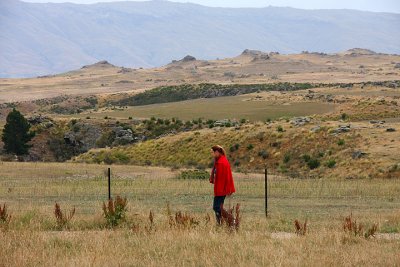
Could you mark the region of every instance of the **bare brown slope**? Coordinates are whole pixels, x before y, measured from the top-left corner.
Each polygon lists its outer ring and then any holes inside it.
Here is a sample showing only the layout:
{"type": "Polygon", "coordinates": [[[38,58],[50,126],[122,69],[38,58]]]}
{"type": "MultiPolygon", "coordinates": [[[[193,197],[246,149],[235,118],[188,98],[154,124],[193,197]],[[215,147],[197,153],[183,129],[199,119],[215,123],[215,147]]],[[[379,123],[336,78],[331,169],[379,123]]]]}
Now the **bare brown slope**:
{"type": "Polygon", "coordinates": [[[193,59],[177,61],[159,68],[145,69],[131,69],[114,66],[105,61],[81,68],[83,69],[52,76],[24,79],[0,79],[0,103],[29,100],[53,97],[65,94],[69,95],[98,94],[144,90],[163,85],[173,85],[187,83],[201,83],[205,82],[226,84],[233,83],[261,83],[284,82],[321,82],[325,83],[348,82],[379,81],[400,79],[400,68],[395,68],[396,64],[400,62],[400,56],[394,55],[379,54],[359,49],[353,49],[342,53],[329,55],[318,53],[308,53],[284,55],[247,50],[241,55],[237,57],[210,61],[198,60],[193,59]]]}

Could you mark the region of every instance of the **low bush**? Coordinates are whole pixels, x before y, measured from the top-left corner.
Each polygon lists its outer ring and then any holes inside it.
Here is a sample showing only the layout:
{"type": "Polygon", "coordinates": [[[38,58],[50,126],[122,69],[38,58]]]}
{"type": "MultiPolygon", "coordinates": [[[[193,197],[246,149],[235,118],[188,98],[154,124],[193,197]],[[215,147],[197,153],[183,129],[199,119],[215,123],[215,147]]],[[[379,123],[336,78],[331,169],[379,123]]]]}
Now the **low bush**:
{"type": "Polygon", "coordinates": [[[320,166],[320,162],[319,160],[315,158],[311,158],[307,163],[307,165],[311,170],[314,169],[318,168],[320,166]]]}
{"type": "Polygon", "coordinates": [[[283,161],[285,163],[289,163],[289,162],[291,159],[291,155],[288,153],[287,152],[284,156],[283,161]]]}
{"type": "Polygon", "coordinates": [[[185,179],[183,180],[189,179],[206,180],[210,178],[210,173],[204,170],[185,170],[187,171],[182,171],[178,176],[177,174],[177,179],[185,179]]]}
{"type": "Polygon", "coordinates": [[[336,163],[337,162],[333,159],[331,159],[327,161],[325,165],[329,168],[331,168],[335,167],[336,163]]]}
{"type": "Polygon", "coordinates": [[[345,141],[343,139],[339,139],[337,143],[339,145],[337,146],[341,146],[345,145],[345,141]]]}
{"type": "Polygon", "coordinates": [[[258,152],[258,156],[264,158],[262,159],[267,159],[269,155],[267,151],[266,150],[262,150],[258,152]]]}
{"type": "Polygon", "coordinates": [[[303,161],[307,163],[311,158],[311,156],[307,154],[303,154],[305,155],[302,155],[302,159],[305,160],[303,161]]]}

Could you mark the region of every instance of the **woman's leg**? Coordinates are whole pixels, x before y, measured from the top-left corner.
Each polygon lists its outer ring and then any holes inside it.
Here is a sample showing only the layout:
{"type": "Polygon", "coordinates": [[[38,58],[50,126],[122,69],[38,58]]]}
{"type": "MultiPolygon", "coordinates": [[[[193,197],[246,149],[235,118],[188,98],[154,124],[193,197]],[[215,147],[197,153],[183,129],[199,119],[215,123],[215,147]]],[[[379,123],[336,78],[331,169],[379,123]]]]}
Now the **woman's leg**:
{"type": "Polygon", "coordinates": [[[214,212],[215,212],[217,224],[221,224],[221,206],[224,204],[225,196],[216,196],[214,197],[213,208],[214,212]]]}

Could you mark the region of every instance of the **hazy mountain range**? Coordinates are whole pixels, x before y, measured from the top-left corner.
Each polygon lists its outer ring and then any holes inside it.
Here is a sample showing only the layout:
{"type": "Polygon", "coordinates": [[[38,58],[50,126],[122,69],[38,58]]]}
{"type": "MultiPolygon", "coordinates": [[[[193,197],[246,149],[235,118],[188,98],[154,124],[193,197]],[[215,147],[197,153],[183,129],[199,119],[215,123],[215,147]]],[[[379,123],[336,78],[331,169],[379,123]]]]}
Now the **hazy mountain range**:
{"type": "Polygon", "coordinates": [[[366,12],[350,10],[306,10],[272,7],[262,8],[214,8],[191,4],[185,4],[162,1],[140,2],[121,2],[80,5],[67,3],[61,4],[50,3],[46,4],[28,3],[12,0],[0,0],[0,77],[24,77],[62,72],[73,69],[105,59],[116,65],[131,67],[149,67],[167,64],[173,59],[178,59],[188,54],[203,59],[214,59],[218,57],[229,57],[240,54],[246,48],[285,53],[295,53],[303,51],[337,52],[356,47],[366,48],[385,53],[400,53],[400,14],[366,12]]]}

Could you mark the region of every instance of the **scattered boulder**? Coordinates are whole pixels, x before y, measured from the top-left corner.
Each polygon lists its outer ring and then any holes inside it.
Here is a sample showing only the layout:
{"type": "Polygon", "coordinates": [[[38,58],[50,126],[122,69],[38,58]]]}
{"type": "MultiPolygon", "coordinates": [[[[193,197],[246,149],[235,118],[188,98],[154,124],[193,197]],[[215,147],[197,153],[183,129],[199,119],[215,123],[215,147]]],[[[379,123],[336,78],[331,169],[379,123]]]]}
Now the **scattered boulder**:
{"type": "Polygon", "coordinates": [[[295,117],[297,118],[293,118],[290,122],[292,125],[297,126],[302,126],[310,122],[311,122],[311,118],[307,117],[295,117]]]}
{"type": "Polygon", "coordinates": [[[385,123],[385,121],[384,120],[380,121],[375,120],[371,120],[370,123],[373,124],[377,124],[381,125],[385,123]]]}
{"type": "Polygon", "coordinates": [[[51,121],[51,118],[47,117],[48,116],[44,116],[40,114],[38,115],[37,115],[27,118],[28,122],[33,125],[41,124],[42,123],[47,121],[51,121]]]}
{"type": "Polygon", "coordinates": [[[122,67],[118,72],[119,73],[123,73],[121,74],[132,72],[132,69],[124,67],[122,67]]]}
{"type": "Polygon", "coordinates": [[[352,154],[352,158],[354,159],[358,159],[363,157],[368,154],[364,152],[359,150],[360,151],[354,151],[352,154]]]}
{"type": "Polygon", "coordinates": [[[386,131],[389,132],[394,132],[397,130],[394,128],[387,128],[386,131]]]}
{"type": "Polygon", "coordinates": [[[30,117],[27,119],[28,121],[31,125],[39,125],[47,129],[53,127],[54,125],[54,124],[53,120],[49,117],[41,115],[36,115],[31,117],[30,117]]]}
{"type": "Polygon", "coordinates": [[[339,127],[338,128],[334,130],[334,133],[340,134],[341,133],[349,132],[351,130],[351,126],[350,124],[348,125],[339,125],[339,127]]]}
{"type": "Polygon", "coordinates": [[[396,63],[394,67],[396,69],[400,69],[400,63],[396,63]]]}
{"type": "Polygon", "coordinates": [[[311,128],[311,132],[315,132],[313,133],[318,132],[321,130],[321,126],[317,125],[319,126],[316,126],[311,128]]]}
{"type": "Polygon", "coordinates": [[[260,55],[265,54],[265,53],[259,50],[257,50],[245,49],[242,53],[241,55],[256,56],[260,55]]]}
{"type": "Polygon", "coordinates": [[[70,145],[76,147],[74,146],[78,146],[84,144],[80,141],[78,141],[76,135],[72,132],[67,132],[64,136],[64,140],[67,145],[70,145]]]}

